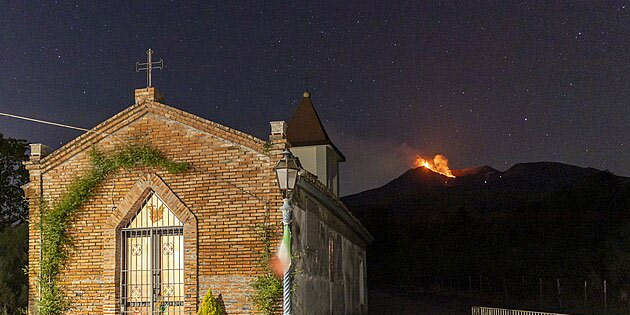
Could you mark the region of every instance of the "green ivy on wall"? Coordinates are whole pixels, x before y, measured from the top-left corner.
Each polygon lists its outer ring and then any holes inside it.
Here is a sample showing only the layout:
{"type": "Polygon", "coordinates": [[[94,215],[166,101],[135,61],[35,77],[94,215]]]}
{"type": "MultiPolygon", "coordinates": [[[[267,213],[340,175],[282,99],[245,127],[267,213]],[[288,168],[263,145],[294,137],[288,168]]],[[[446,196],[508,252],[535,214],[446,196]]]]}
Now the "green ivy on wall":
{"type": "Polygon", "coordinates": [[[270,266],[272,251],[271,241],[274,235],[272,228],[267,224],[259,227],[258,232],[259,239],[263,242],[263,248],[260,254],[260,265],[264,272],[253,280],[252,285],[255,291],[252,297],[254,305],[258,311],[265,315],[272,315],[276,311],[278,302],[282,295],[283,289],[281,280],[275,277],[271,271],[270,266]]]}
{"type": "Polygon", "coordinates": [[[167,158],[158,150],[147,144],[129,144],[110,154],[106,154],[94,148],[90,153],[92,165],[86,174],[73,181],[66,192],[55,202],[48,207],[45,202],[40,201],[42,249],[41,266],[41,273],[39,279],[41,294],[38,309],[40,315],[60,315],[68,308],[69,304],[64,298],[57,284],[57,278],[68,256],[67,248],[70,242],[67,232],[67,228],[75,212],[91,195],[96,186],[100,184],[107,176],[122,168],[129,169],[140,167],[154,167],[163,169],[171,173],[180,173],[189,169],[189,163],[175,162],[167,158]]]}

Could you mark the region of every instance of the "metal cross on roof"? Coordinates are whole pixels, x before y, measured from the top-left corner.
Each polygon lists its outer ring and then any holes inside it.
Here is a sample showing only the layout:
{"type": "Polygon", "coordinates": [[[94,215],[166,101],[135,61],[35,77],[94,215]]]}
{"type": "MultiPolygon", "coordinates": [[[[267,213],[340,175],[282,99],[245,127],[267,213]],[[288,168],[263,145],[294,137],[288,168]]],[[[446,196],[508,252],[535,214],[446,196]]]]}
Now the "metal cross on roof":
{"type": "Polygon", "coordinates": [[[161,59],[158,61],[152,61],[152,58],[153,50],[149,48],[146,53],[147,55],[147,61],[146,63],[142,63],[136,62],[136,72],[143,71],[147,71],[147,88],[151,87],[152,85],[152,69],[163,69],[163,60],[161,59]]]}
{"type": "Polygon", "coordinates": [[[304,80],[305,84],[306,91],[308,91],[309,87],[309,80],[312,79],[312,76],[309,75],[308,68],[305,73],[305,75],[302,79],[304,80]]]}

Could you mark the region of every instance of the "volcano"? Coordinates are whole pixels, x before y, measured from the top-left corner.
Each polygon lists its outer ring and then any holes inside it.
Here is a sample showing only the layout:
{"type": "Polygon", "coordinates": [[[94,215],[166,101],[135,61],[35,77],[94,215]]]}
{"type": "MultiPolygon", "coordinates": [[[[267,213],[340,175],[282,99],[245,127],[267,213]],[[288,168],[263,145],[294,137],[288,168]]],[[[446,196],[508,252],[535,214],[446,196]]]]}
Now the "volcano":
{"type": "Polygon", "coordinates": [[[630,223],[630,179],[592,168],[585,168],[554,162],[519,163],[504,171],[485,166],[452,171],[453,178],[436,173],[424,167],[412,168],[381,187],[345,197],[342,199],[375,237],[372,248],[367,251],[371,282],[399,284],[401,278],[407,283],[420,283],[430,275],[461,276],[484,274],[519,277],[567,276],[580,277],[606,269],[606,244],[618,230],[630,223]],[[392,270],[396,270],[397,277],[391,278],[392,270]]]}

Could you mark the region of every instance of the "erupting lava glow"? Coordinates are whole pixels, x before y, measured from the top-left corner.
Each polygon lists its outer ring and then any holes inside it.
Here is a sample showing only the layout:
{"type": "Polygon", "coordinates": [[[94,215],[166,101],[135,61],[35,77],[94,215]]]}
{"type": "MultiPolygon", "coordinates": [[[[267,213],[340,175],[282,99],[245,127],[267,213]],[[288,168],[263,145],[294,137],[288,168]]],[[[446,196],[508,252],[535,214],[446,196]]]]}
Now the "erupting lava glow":
{"type": "Polygon", "coordinates": [[[432,159],[430,158],[423,158],[422,156],[418,156],[416,160],[416,166],[420,167],[424,167],[436,173],[438,173],[451,178],[455,178],[448,166],[448,159],[444,155],[438,154],[432,159]]]}

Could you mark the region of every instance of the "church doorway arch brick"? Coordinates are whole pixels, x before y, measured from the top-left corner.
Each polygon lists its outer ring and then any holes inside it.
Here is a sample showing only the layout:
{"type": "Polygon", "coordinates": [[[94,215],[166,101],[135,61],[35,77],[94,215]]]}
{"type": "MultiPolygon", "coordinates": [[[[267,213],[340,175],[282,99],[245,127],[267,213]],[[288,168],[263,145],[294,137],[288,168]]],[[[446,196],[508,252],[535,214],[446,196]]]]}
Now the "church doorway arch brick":
{"type": "Polygon", "coordinates": [[[121,310],[122,295],[121,284],[123,280],[120,272],[124,266],[123,255],[125,244],[121,231],[129,225],[142,207],[146,202],[147,198],[153,195],[158,196],[161,201],[183,225],[183,296],[184,312],[188,314],[195,313],[197,307],[198,285],[197,236],[197,219],[189,209],[157,174],[149,174],[140,178],[129,190],[126,195],[113,211],[108,220],[105,234],[104,269],[104,284],[106,293],[104,297],[104,314],[120,314],[121,310]]]}

